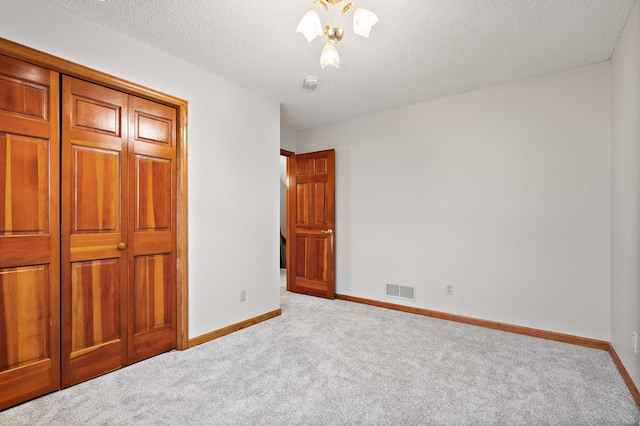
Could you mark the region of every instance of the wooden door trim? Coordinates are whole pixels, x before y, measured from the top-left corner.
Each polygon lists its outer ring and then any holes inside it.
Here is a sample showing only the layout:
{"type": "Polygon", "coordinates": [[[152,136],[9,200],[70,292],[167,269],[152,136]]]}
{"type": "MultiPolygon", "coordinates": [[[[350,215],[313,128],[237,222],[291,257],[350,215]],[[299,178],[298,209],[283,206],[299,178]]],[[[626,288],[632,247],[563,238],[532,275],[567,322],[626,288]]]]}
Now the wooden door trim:
{"type": "Polygon", "coordinates": [[[177,187],[176,240],[176,268],[177,290],[176,300],[177,314],[177,350],[185,350],[189,348],[188,316],[188,151],[187,147],[188,135],[188,108],[187,101],[183,101],[177,108],[177,165],[177,187]]]}
{"type": "Polygon", "coordinates": [[[0,54],[1,54],[71,76],[176,108],[177,114],[177,196],[176,232],[177,244],[176,251],[177,295],[177,349],[182,350],[188,349],[188,204],[187,200],[188,192],[188,136],[187,132],[188,118],[188,102],[184,100],[103,72],[69,61],[0,37],[0,54]]]}

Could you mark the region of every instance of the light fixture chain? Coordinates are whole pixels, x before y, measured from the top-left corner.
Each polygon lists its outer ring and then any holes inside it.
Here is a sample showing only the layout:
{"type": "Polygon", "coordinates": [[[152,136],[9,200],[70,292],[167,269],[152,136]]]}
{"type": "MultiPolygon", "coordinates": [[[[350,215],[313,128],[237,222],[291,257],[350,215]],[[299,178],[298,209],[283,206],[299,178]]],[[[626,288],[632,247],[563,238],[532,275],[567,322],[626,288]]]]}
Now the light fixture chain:
{"type": "Polygon", "coordinates": [[[332,5],[333,9],[333,28],[337,28],[337,24],[336,26],[337,20],[337,16],[336,9],[337,11],[335,4],[332,5]]]}

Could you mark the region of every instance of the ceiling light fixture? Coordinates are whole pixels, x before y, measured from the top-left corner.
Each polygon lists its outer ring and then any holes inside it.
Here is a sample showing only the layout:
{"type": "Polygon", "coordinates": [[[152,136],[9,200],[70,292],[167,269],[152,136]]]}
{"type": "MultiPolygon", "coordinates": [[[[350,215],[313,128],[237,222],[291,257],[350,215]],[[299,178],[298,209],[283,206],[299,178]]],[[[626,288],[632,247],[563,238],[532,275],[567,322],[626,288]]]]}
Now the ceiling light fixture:
{"type": "Polygon", "coordinates": [[[332,25],[326,25],[323,32],[319,15],[315,9],[313,8],[306,12],[299,24],[296,31],[302,33],[309,43],[316,37],[324,35],[327,40],[322,51],[320,61],[321,67],[324,68],[329,64],[338,69],[340,60],[336,46],[343,38],[344,32],[342,28],[345,13],[349,10],[353,8],[353,25],[355,33],[364,37],[368,37],[373,25],[379,21],[378,17],[372,12],[359,7],[354,3],[347,3],[342,9],[339,26],[336,7],[343,0],[314,0],[314,4],[320,4],[329,12],[328,2],[332,5],[333,18],[332,25]]]}

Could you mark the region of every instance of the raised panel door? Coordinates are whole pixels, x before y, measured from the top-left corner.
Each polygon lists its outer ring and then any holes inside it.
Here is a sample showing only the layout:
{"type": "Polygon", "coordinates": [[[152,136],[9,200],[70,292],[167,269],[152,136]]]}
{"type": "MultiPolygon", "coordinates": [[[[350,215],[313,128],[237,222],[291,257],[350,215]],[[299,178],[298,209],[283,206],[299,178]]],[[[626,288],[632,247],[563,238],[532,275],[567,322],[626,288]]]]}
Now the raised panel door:
{"type": "Polygon", "coordinates": [[[291,262],[288,266],[288,290],[295,292],[329,298],[335,297],[335,192],[335,150],[329,150],[293,156],[290,162],[289,179],[289,199],[293,207],[290,212],[289,221],[291,222],[289,240],[294,242],[290,247],[291,262]]]}
{"type": "Polygon", "coordinates": [[[128,273],[127,240],[128,174],[127,127],[128,96],[123,93],[65,76],[63,80],[62,218],[62,316],[63,320],[62,359],[62,386],[66,387],[127,365],[127,283],[128,273]]]}
{"type": "Polygon", "coordinates": [[[57,204],[59,196],[59,118],[57,107],[59,100],[59,78],[57,73],[0,55],[0,410],[57,389],[60,382],[60,343],[59,214],[57,204]]]}
{"type": "Polygon", "coordinates": [[[129,362],[134,362],[176,348],[176,193],[176,109],[132,96],[130,100],[129,122],[130,134],[129,142],[130,168],[130,203],[129,227],[132,236],[129,254],[130,271],[129,278],[129,312],[129,362]]]}

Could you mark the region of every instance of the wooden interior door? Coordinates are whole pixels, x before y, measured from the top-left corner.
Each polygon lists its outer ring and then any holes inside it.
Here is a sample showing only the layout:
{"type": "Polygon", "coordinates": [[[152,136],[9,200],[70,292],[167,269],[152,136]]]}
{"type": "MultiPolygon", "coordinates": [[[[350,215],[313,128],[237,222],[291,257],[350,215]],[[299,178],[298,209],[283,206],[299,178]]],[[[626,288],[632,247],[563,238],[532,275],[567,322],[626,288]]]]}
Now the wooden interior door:
{"type": "Polygon", "coordinates": [[[127,365],[127,286],[128,264],[127,252],[128,164],[127,145],[128,95],[66,76],[63,78],[62,185],[62,387],[68,386],[127,365]]]}
{"type": "Polygon", "coordinates": [[[59,262],[59,246],[60,242],[58,201],[59,197],[59,77],[57,73],[0,55],[0,410],[57,389],[60,381],[59,262]]]}
{"type": "Polygon", "coordinates": [[[288,243],[290,255],[287,273],[287,287],[289,291],[333,299],[335,295],[335,150],[324,151],[297,155],[290,158],[288,174],[289,178],[288,197],[289,222],[288,243]]]}
{"type": "Polygon", "coordinates": [[[129,227],[133,236],[129,252],[130,273],[129,278],[129,364],[175,348],[177,332],[176,323],[176,188],[176,109],[132,96],[130,101],[129,126],[130,130],[129,145],[130,206],[129,227]]]}

